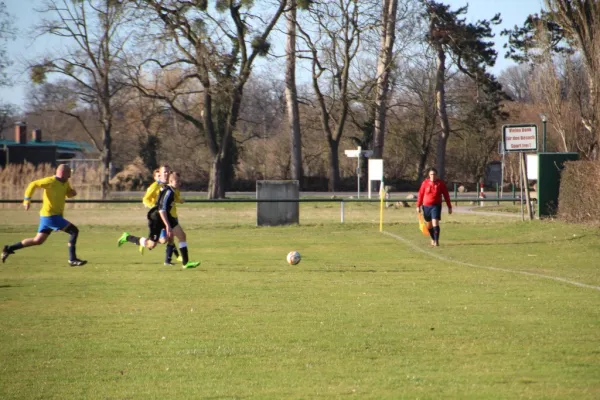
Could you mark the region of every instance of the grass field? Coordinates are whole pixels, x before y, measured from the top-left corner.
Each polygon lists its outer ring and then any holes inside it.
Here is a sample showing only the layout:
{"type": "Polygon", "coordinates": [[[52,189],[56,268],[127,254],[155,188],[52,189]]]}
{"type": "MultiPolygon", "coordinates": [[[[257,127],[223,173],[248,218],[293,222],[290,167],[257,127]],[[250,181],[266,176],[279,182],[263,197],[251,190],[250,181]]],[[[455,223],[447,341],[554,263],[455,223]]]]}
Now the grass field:
{"type": "MultiPolygon", "coordinates": [[[[187,204],[180,208],[180,218],[187,231],[191,258],[203,261],[195,271],[163,266],[164,248],[158,248],[141,256],[134,245],[115,246],[121,231],[145,234],[144,210],[137,205],[83,206],[68,210],[67,217],[81,228],[78,253],[90,263],[82,268],[67,267],[67,234],[54,233],[43,246],[19,251],[0,267],[0,399],[299,399],[332,398],[387,399],[600,399],[600,244],[598,228],[547,221],[522,222],[518,219],[471,214],[444,215],[440,248],[428,248],[429,240],[419,233],[413,208],[386,211],[384,233],[379,233],[378,204],[358,203],[346,206],[342,225],[339,204],[302,204],[300,226],[255,228],[255,204],[240,203],[219,205],[187,204]],[[287,266],[284,258],[289,250],[298,250],[304,258],[298,266],[287,266]]],[[[7,207],[0,210],[0,244],[8,244],[33,235],[38,224],[37,210],[27,212],[7,207]]]]}

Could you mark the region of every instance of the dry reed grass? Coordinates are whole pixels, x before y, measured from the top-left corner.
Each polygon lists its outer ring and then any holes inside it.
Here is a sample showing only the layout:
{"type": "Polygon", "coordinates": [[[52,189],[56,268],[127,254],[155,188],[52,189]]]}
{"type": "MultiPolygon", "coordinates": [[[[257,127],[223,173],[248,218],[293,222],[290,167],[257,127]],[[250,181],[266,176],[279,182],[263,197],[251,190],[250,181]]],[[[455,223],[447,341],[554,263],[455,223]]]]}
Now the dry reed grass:
{"type": "MultiPolygon", "coordinates": [[[[24,164],[10,164],[4,168],[0,168],[0,198],[8,200],[21,200],[28,185],[35,180],[54,175],[56,168],[49,164],[42,164],[35,166],[30,163],[24,164]]],[[[72,175],[70,179],[71,185],[77,192],[77,199],[93,199],[97,198],[101,188],[101,168],[95,168],[84,165],[80,165],[72,171],[72,175]]],[[[20,207],[20,204],[10,204],[2,203],[2,208],[15,208],[20,207]]],[[[43,190],[37,190],[32,199],[40,200],[42,195],[43,190]]],[[[71,204],[67,207],[89,207],[91,204],[71,204]]]]}

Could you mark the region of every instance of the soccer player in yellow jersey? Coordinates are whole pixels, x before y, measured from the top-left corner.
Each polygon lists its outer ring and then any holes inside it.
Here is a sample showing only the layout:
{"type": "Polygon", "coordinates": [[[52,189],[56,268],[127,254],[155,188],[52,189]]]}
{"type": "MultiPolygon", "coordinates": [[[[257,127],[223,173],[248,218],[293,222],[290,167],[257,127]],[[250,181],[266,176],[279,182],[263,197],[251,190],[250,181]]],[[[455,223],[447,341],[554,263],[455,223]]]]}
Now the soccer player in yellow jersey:
{"type": "Polygon", "coordinates": [[[155,205],[162,186],[161,177],[162,173],[161,172],[161,168],[164,168],[168,170],[168,166],[165,165],[160,168],[155,169],[153,173],[154,182],[148,187],[142,200],[145,207],[151,208],[155,205]]]}
{"type": "Polygon", "coordinates": [[[12,245],[5,245],[1,254],[1,261],[4,263],[7,258],[17,250],[27,247],[40,245],[44,243],[52,231],[63,231],[70,235],[68,243],[69,249],[69,264],[72,266],[84,266],[88,261],[78,259],[76,256],[76,244],[79,232],[78,228],[63,217],[65,203],[65,199],[76,196],[77,192],[71,187],[68,181],[71,175],[71,170],[68,165],[62,164],[57,167],[55,176],[52,176],[36,180],[30,183],[25,192],[23,205],[25,210],[29,210],[31,198],[37,188],[44,189],[42,207],[40,211],[40,222],[37,235],[33,238],[28,238],[12,245]]]}
{"type": "MultiPolygon", "coordinates": [[[[168,179],[168,175],[170,171],[168,165],[164,165],[154,170],[153,175],[154,181],[147,189],[142,200],[142,202],[146,208],[151,208],[155,205],[159,195],[160,189],[164,186],[160,178],[168,179]]],[[[145,247],[140,245],[139,248],[139,252],[143,255],[145,247]]],[[[151,229],[150,224],[148,229],[151,229]]]]}

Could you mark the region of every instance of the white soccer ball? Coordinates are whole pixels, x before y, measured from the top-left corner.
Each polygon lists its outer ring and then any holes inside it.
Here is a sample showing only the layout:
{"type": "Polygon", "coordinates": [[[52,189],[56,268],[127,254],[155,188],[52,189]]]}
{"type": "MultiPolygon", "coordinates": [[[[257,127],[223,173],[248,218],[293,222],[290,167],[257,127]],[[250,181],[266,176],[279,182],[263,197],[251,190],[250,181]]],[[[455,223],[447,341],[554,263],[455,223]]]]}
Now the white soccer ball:
{"type": "Polygon", "coordinates": [[[287,257],[287,261],[290,265],[294,265],[298,264],[301,260],[301,256],[299,252],[295,251],[292,251],[288,253],[287,257]]]}

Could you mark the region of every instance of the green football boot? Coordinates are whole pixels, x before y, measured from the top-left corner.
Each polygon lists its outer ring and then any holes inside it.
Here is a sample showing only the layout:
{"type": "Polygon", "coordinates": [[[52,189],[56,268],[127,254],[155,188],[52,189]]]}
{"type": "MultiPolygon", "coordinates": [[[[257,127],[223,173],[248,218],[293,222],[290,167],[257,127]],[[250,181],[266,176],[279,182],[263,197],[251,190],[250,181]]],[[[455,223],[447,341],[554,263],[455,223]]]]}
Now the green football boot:
{"type": "Polygon", "coordinates": [[[200,262],[190,261],[187,264],[183,265],[183,269],[188,269],[195,268],[200,265],[200,262]]]}
{"type": "Polygon", "coordinates": [[[127,239],[130,234],[128,232],[124,232],[121,236],[118,241],[118,247],[120,247],[125,243],[127,242],[127,239]]]}

